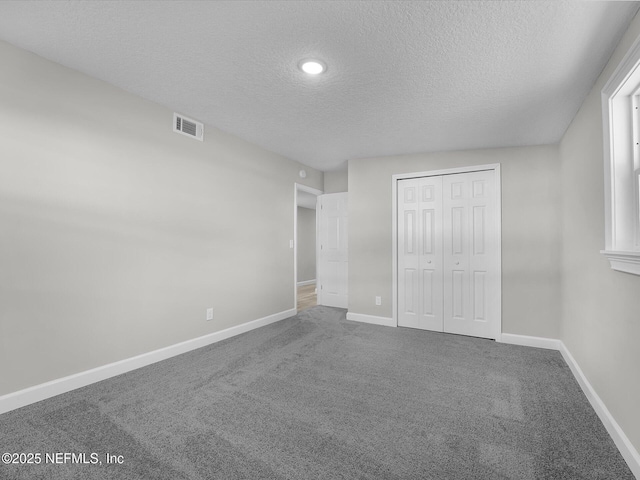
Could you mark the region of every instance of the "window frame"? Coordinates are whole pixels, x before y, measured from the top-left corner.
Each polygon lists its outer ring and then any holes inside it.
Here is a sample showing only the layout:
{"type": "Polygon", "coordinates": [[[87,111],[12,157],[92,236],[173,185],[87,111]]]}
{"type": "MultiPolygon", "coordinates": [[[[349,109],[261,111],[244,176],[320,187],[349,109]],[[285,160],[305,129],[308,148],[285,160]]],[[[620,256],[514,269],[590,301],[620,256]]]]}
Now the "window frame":
{"type": "Polygon", "coordinates": [[[640,94],[640,38],[627,53],[602,90],[605,208],[605,249],[600,252],[609,260],[612,269],[640,276],[640,94]]]}

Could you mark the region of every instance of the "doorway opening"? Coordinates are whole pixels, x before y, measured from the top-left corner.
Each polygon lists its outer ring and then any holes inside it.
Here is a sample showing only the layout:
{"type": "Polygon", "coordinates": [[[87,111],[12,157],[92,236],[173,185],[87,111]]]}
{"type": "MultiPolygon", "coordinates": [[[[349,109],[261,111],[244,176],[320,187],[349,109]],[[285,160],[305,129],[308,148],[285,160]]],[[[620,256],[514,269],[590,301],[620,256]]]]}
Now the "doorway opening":
{"type": "Polygon", "coordinates": [[[316,209],[317,197],[323,193],[322,191],[296,183],[294,192],[294,307],[298,312],[317,304],[317,292],[316,288],[317,270],[317,260],[318,254],[317,250],[318,230],[316,209]]]}

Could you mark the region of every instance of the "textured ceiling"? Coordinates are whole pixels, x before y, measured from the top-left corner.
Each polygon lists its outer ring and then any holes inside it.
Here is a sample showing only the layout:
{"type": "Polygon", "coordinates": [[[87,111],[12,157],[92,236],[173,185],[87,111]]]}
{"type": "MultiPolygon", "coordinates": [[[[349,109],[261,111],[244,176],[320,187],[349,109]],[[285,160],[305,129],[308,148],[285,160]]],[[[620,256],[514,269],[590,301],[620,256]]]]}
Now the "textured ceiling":
{"type": "Polygon", "coordinates": [[[404,153],[557,143],[637,10],[638,2],[556,1],[442,1],[436,2],[330,1],[184,2],[134,1],[0,2],[0,38],[57,62],[103,80],[320,170],[339,169],[347,159],[404,153]],[[325,75],[309,79],[296,67],[301,59],[309,57],[321,58],[329,67],[325,75]]]}

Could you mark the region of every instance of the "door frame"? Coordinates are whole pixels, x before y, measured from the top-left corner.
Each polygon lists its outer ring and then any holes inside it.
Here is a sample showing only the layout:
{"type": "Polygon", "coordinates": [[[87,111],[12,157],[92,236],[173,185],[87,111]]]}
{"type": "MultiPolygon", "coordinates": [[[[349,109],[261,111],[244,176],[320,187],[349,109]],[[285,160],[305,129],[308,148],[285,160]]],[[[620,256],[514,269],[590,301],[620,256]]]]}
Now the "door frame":
{"type": "Polygon", "coordinates": [[[477,165],[437,170],[396,174],[392,176],[392,322],[394,326],[398,327],[398,262],[397,199],[398,181],[406,179],[415,178],[477,172],[482,171],[493,171],[495,183],[494,199],[497,210],[496,215],[495,229],[494,233],[498,243],[495,264],[499,282],[496,301],[499,305],[496,309],[498,317],[496,323],[493,327],[496,341],[501,341],[502,327],[502,277],[501,260],[502,252],[501,243],[502,221],[501,180],[501,169],[499,163],[491,164],[477,165]]]}
{"type": "Polygon", "coordinates": [[[293,275],[294,303],[293,307],[297,312],[297,267],[298,261],[297,257],[298,247],[298,191],[303,191],[316,196],[316,229],[315,233],[316,239],[316,279],[317,277],[318,251],[318,238],[319,240],[317,205],[317,197],[323,194],[323,191],[298,183],[294,183],[294,190],[293,213],[294,223],[293,242],[294,258],[293,275]]]}

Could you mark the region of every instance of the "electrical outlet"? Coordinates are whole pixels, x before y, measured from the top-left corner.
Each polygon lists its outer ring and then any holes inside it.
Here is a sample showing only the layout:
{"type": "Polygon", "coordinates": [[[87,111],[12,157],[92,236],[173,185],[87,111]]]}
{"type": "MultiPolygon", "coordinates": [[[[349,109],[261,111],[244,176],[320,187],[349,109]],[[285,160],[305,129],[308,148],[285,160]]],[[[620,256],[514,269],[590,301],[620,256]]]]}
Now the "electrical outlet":
{"type": "Polygon", "coordinates": [[[381,296],[376,296],[375,299],[375,304],[378,306],[382,305],[381,304],[381,296]]]}
{"type": "Polygon", "coordinates": [[[206,313],[206,320],[208,321],[212,321],[213,319],[213,308],[211,307],[212,308],[207,308],[206,313]]]}

